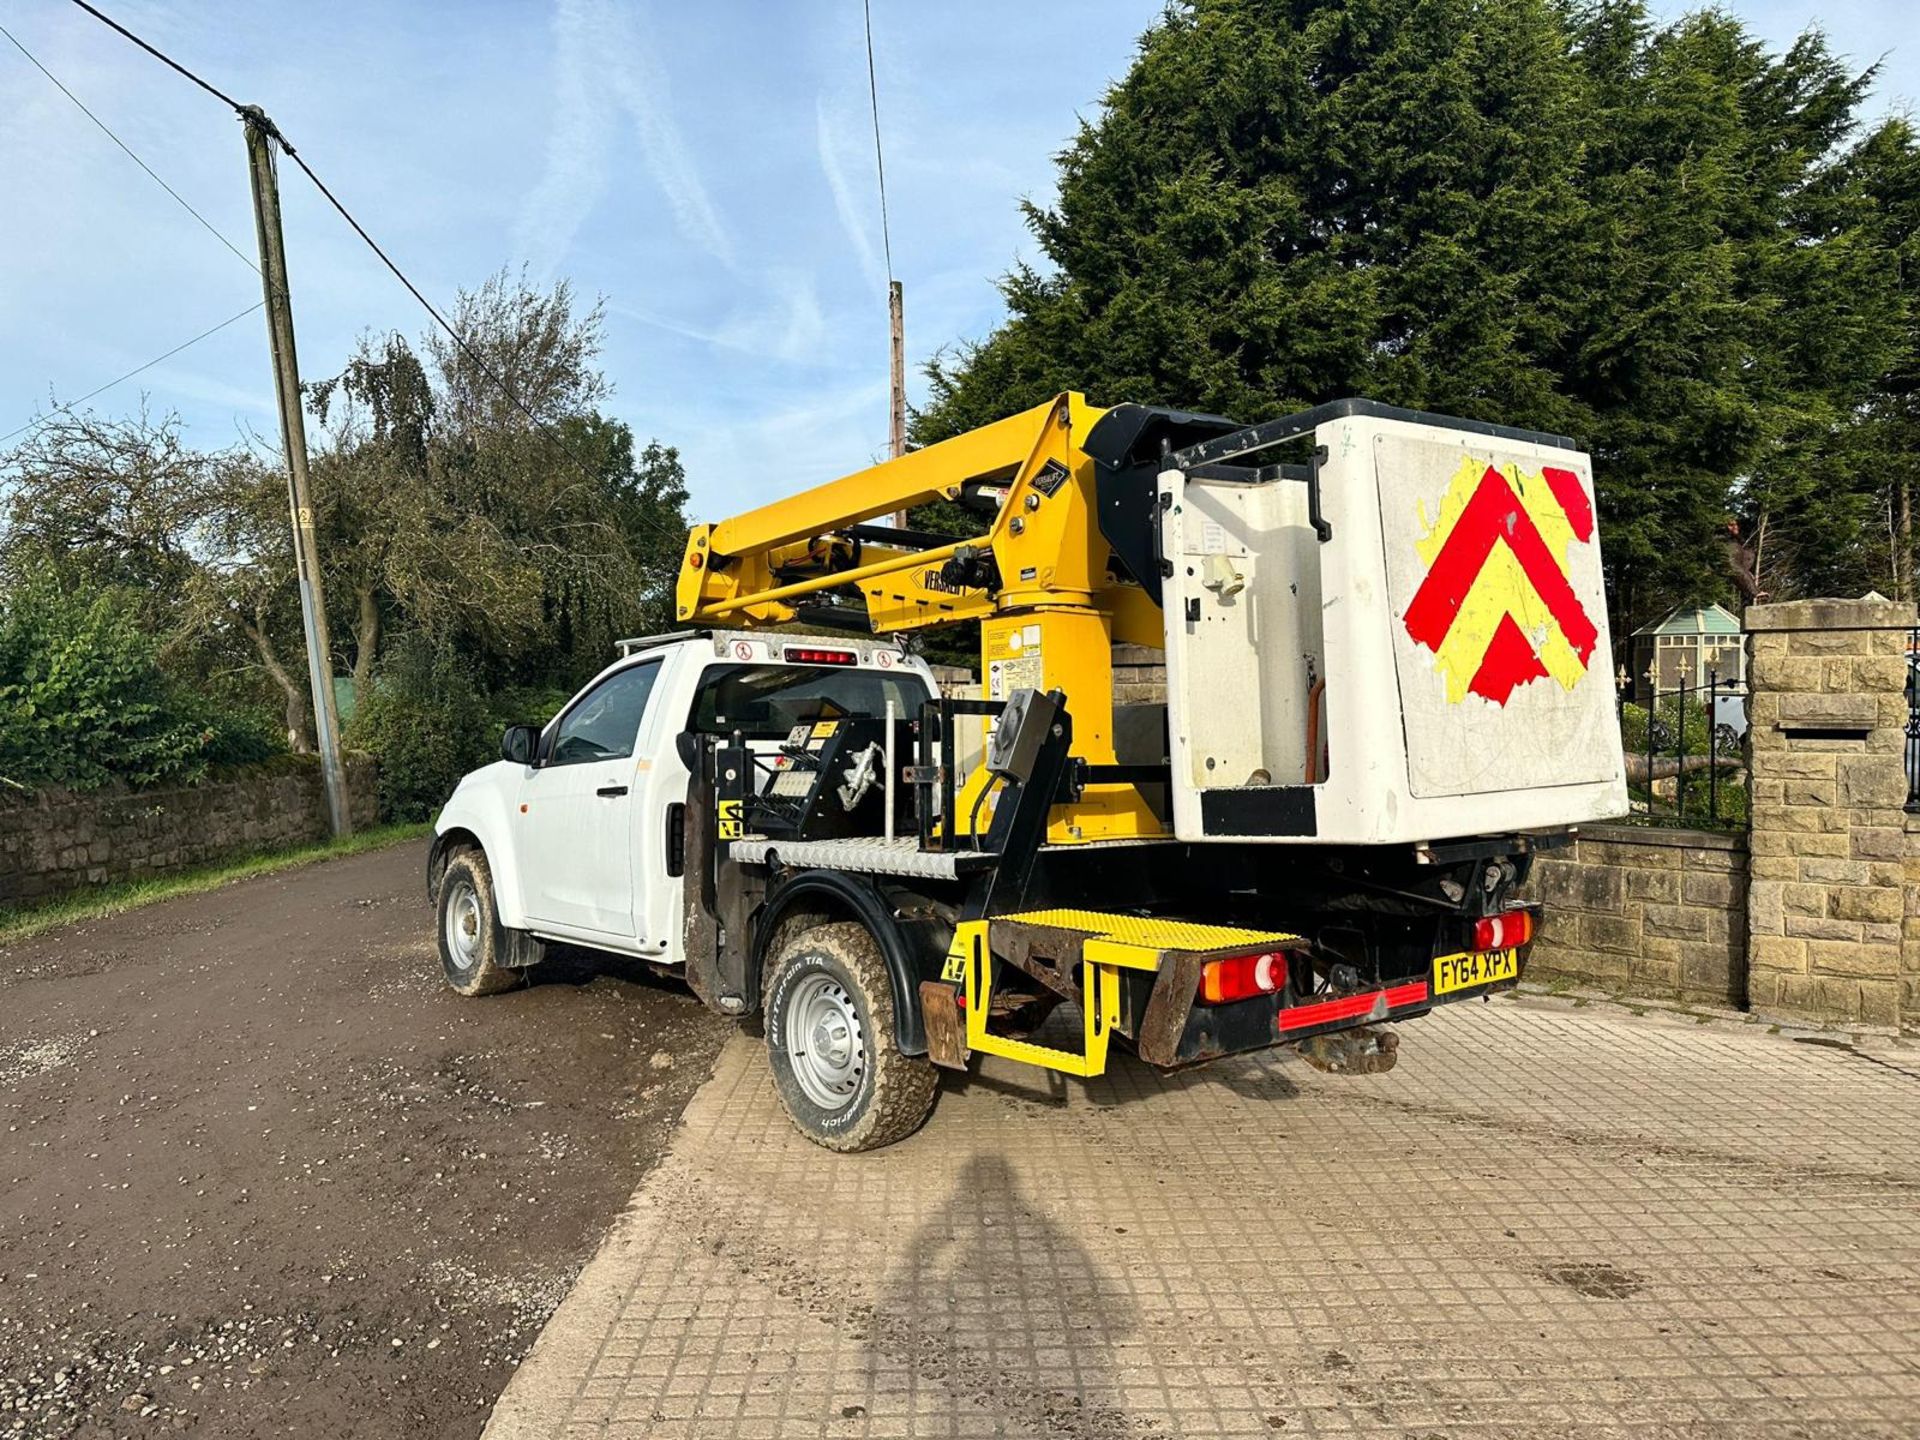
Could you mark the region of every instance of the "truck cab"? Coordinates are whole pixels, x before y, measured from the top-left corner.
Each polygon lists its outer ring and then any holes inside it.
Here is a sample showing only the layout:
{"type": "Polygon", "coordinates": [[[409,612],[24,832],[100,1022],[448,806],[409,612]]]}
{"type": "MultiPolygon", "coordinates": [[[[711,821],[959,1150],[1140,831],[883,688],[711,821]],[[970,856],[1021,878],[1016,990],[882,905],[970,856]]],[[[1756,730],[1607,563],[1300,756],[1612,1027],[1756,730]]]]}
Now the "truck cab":
{"type": "Polygon", "coordinates": [[[478,947],[483,928],[498,927],[502,969],[512,972],[538,959],[542,942],[559,940],[678,967],[685,959],[682,918],[683,830],[692,760],[706,738],[736,740],[761,751],[775,746],[797,726],[834,714],[917,714],[936,689],[927,663],[887,641],[792,634],[753,636],[685,632],[621,642],[621,657],[594,677],[542,726],[511,726],[502,740],[502,758],[463,777],[437,819],[429,864],[431,886],[443,912],[440,938],[448,979],[459,990],[481,983],[478,947]],[[488,872],[482,885],[463,869],[444,895],[448,863],[463,852],[478,852],[488,872]]]}

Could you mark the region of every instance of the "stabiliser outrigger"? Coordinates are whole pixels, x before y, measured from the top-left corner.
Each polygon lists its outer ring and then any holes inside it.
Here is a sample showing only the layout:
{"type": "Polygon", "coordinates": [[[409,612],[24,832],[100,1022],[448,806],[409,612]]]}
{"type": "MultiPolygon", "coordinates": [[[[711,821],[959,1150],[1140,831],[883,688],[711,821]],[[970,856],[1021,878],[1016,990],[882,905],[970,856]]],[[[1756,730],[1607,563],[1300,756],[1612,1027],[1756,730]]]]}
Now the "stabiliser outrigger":
{"type": "MultiPolygon", "coordinates": [[[[1085,1077],[1102,1074],[1115,1039],[1152,1066],[1176,1067],[1289,1042],[1325,1068],[1362,1072],[1391,1066],[1398,1036],[1380,1026],[1518,981],[1537,915],[1514,898],[1536,850],[1625,807],[1588,459],[1566,438],[1344,400],[1260,425],[1128,404],[1104,410],[1071,393],[997,423],[690,533],[676,593],[682,623],[742,630],[849,624],[881,636],[978,621],[983,700],[927,699],[916,714],[823,713],[771,744],[737,735],[686,735],[684,967],[696,992],[725,1013],[764,1014],[777,1085],[799,1128],[834,1149],[872,1149],[912,1131],[931,1104],[936,1072],[985,1052],[1085,1077]],[[1169,680],[1165,705],[1115,706],[1111,655],[1116,642],[1164,650],[1169,680]],[[869,522],[941,498],[979,513],[985,533],[959,540],[869,522]],[[1060,1001],[1078,1007],[1078,1031],[1027,1038],[1060,1001]],[[968,769],[968,725],[989,727],[981,760],[968,769]]],[[[805,651],[830,663],[888,662],[865,641],[805,651]]]]}

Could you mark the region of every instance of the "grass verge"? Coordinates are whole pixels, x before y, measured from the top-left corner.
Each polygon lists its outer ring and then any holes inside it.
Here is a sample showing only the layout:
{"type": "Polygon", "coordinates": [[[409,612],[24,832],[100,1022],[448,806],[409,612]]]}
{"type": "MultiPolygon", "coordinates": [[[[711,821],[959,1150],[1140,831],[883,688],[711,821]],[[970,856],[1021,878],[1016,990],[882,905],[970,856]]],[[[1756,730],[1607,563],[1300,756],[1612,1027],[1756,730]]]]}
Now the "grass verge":
{"type": "Polygon", "coordinates": [[[430,834],[431,824],[423,822],[380,826],[340,840],[232,859],[172,874],[71,892],[44,901],[0,908],[0,945],[21,941],[66,924],[118,914],[178,896],[205,892],[238,880],[395,845],[430,834]]]}

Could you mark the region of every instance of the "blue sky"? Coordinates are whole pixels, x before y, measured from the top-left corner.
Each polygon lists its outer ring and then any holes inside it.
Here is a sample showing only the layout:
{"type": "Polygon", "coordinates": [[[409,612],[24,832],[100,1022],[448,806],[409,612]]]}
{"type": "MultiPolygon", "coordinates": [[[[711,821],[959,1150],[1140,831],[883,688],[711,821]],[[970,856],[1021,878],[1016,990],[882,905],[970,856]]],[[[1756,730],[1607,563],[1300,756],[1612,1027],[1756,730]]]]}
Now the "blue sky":
{"type": "MultiPolygon", "coordinates": [[[[699,511],[711,517],[856,468],[883,452],[886,429],[885,295],[859,0],[709,0],[703,4],[560,0],[555,3],[189,5],[103,0],[104,8],[241,100],[258,102],[428,295],[443,302],[507,262],[606,298],[611,408],[638,432],[682,448],[699,511]]],[[[1128,63],[1160,0],[974,0],[956,5],[872,0],[896,272],[906,284],[908,354],[917,398],[919,365],[940,346],[986,333],[1002,313],[993,281],[1018,257],[1035,258],[1017,203],[1051,195],[1053,155],[1128,63]]],[[[0,434],[149,360],[258,300],[258,278],[169,199],[3,39],[0,46],[0,434]]],[[[0,0],[0,21],[227,237],[253,251],[241,130],[220,105],[62,0],[0,0]]],[[[304,376],[334,373],[363,329],[421,332],[427,319],[291,167],[282,167],[288,248],[304,376]]],[[[177,410],[194,441],[212,446],[275,432],[262,319],[255,314],[90,403],[100,413],[177,410]]],[[[1817,19],[1837,49],[1862,65],[1886,56],[1874,113],[1920,102],[1920,47],[1901,22],[1908,0],[1746,0],[1732,7],[1776,47],[1817,19]]]]}

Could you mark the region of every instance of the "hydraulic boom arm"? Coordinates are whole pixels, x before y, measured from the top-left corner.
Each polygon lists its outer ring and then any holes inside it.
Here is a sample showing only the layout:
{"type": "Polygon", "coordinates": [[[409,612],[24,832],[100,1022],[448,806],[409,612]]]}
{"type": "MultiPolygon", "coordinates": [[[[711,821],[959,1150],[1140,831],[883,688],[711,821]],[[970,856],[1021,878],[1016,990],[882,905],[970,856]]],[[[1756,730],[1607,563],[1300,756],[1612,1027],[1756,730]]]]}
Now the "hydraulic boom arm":
{"type": "MultiPolygon", "coordinates": [[[[1094,461],[1083,443],[1105,411],[1068,392],[1028,411],[690,533],[675,597],[679,620],[741,627],[776,625],[796,619],[795,602],[831,591],[858,593],[873,633],[886,633],[981,620],[981,671],[986,699],[1004,699],[1019,687],[1063,691],[1074,718],[1074,754],[1094,766],[1114,764],[1111,646],[1115,639],[1159,648],[1165,641],[1159,606],[1110,563],[1111,549],[1100,532],[1094,461]],[[984,536],[956,541],[867,525],[872,518],[938,499],[954,500],[991,516],[984,536]]],[[[1054,843],[1161,834],[1164,828],[1132,784],[1091,784],[1077,802],[1056,807],[1049,831],[1054,843]]]]}

